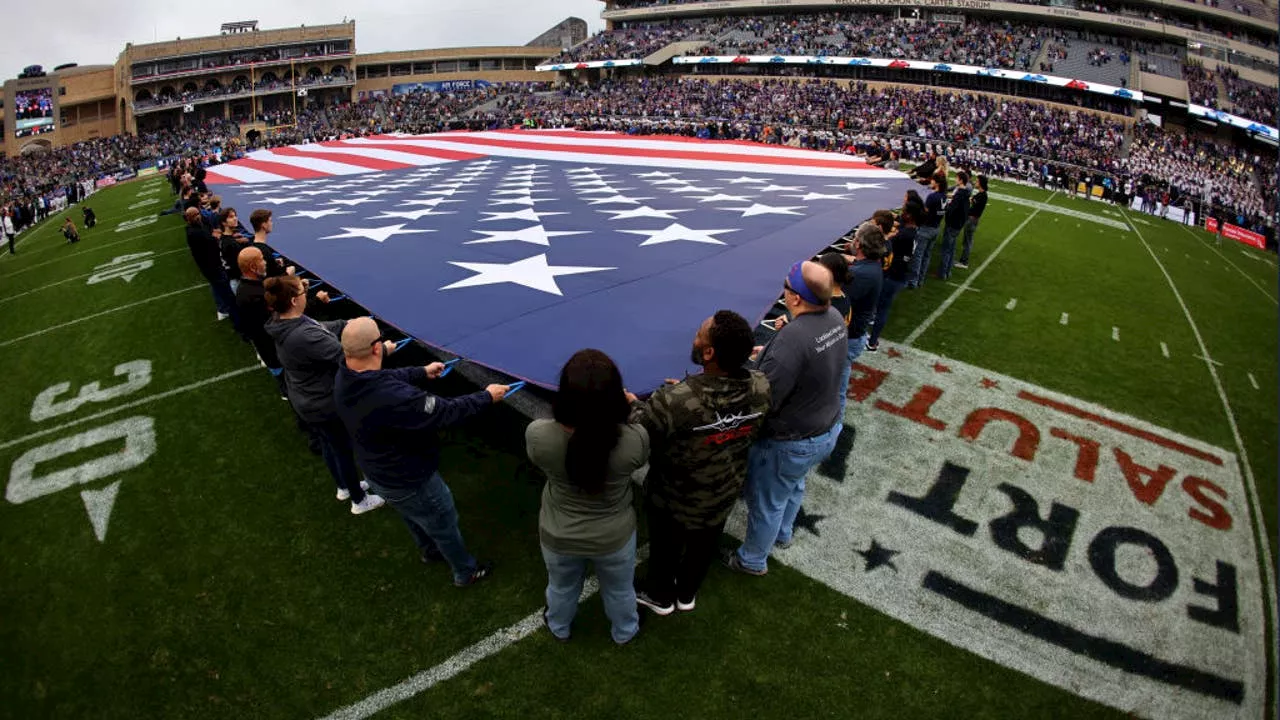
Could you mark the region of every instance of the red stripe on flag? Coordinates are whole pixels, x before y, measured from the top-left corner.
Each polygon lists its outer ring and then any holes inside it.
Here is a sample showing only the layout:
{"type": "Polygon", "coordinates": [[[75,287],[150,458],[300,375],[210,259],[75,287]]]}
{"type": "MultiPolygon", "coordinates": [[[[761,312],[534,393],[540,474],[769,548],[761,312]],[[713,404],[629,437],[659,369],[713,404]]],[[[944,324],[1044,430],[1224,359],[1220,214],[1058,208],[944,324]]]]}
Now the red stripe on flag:
{"type": "MultiPolygon", "coordinates": [[[[345,144],[340,142],[322,143],[331,146],[351,148],[368,148],[395,151],[453,161],[463,161],[485,159],[487,155],[463,151],[419,146],[404,141],[411,138],[398,138],[390,136],[373,136],[374,139],[386,140],[386,142],[371,143],[367,142],[356,144],[345,144]]],[[[437,138],[437,134],[413,137],[427,139],[437,138]]]]}
{"type": "Polygon", "coordinates": [[[416,167],[410,164],[349,153],[309,152],[301,150],[294,146],[273,148],[272,152],[277,155],[304,157],[335,162],[375,170],[392,170],[416,167]]]}
{"type": "Polygon", "coordinates": [[[274,162],[249,158],[244,158],[231,163],[237,166],[249,168],[295,180],[333,177],[332,174],[278,162],[274,162]]]}
{"type": "Polygon", "coordinates": [[[1221,466],[1225,463],[1221,458],[1171,439],[1150,432],[1119,421],[1112,420],[1094,413],[1023,390],[1018,393],[1018,398],[1104,426],[1152,443],[1158,446],[1221,466]]]}
{"type": "Polygon", "coordinates": [[[625,157],[695,160],[710,162],[726,162],[761,165],[774,165],[796,167],[819,167],[851,170],[862,169],[879,169],[862,163],[832,160],[819,157],[806,158],[723,152],[698,152],[630,147],[622,145],[574,145],[472,137],[444,134],[432,137],[438,141],[478,146],[485,146],[548,152],[603,155],[625,157]]]}
{"type": "Polygon", "coordinates": [[[211,170],[207,170],[205,180],[207,184],[239,184],[243,181],[223,175],[211,170]]]}

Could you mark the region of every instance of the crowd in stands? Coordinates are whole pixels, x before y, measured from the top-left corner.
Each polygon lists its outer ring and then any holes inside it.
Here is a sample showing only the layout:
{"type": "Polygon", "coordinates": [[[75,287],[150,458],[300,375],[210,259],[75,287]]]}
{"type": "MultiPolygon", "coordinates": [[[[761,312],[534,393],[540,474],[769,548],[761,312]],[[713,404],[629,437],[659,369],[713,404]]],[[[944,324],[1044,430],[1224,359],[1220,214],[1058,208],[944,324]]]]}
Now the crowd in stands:
{"type": "Polygon", "coordinates": [[[1219,105],[1218,100],[1218,87],[1213,73],[1194,61],[1189,61],[1183,64],[1183,74],[1188,86],[1189,99],[1193,103],[1216,109],[1219,105]]]}
{"type": "Polygon", "coordinates": [[[1238,115],[1273,126],[1277,125],[1277,88],[1268,87],[1242,79],[1236,71],[1229,67],[1220,67],[1219,74],[1224,82],[1228,98],[1235,107],[1234,114],[1238,115]]]}
{"type": "Polygon", "coordinates": [[[1104,119],[1101,115],[1084,111],[1069,111],[1042,104],[1018,101],[1002,101],[998,112],[984,131],[980,140],[980,145],[1016,154],[1042,158],[1108,172],[1121,172],[1123,167],[1120,151],[1124,141],[1125,127],[1121,121],[1104,119]]]}
{"type": "Polygon", "coordinates": [[[135,109],[140,110],[189,103],[199,100],[231,96],[255,92],[259,94],[290,91],[296,88],[311,88],[320,86],[348,84],[354,82],[345,75],[300,75],[295,81],[278,79],[273,76],[259,81],[251,87],[248,82],[236,82],[225,86],[217,85],[208,86],[203,89],[190,89],[172,94],[165,94],[134,100],[135,109]]]}

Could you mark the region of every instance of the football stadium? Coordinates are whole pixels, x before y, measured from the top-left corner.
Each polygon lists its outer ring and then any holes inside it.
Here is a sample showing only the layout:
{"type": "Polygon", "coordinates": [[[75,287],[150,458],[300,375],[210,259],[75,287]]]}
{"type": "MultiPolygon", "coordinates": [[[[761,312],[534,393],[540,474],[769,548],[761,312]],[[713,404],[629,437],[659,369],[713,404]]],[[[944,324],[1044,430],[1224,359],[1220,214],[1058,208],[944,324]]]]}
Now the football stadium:
{"type": "Polygon", "coordinates": [[[393,50],[366,39],[355,20],[268,28],[252,20],[210,24],[205,35],[147,42],[122,36],[114,64],[31,66],[4,83],[0,185],[0,351],[7,364],[0,429],[0,541],[0,717],[21,718],[820,718],[1277,718],[1277,515],[1280,286],[1277,273],[1278,13],[1274,0],[606,0],[589,22],[549,11],[529,44],[393,50]]]}

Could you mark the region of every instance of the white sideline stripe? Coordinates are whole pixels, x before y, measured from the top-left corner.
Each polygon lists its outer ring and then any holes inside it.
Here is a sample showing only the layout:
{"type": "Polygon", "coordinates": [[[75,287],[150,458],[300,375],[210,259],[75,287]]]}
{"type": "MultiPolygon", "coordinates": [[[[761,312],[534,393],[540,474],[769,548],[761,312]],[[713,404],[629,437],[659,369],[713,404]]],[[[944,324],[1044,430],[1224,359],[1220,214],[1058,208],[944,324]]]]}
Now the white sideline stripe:
{"type": "Polygon", "coordinates": [[[258,363],[170,390],[149,396],[53,427],[48,428],[22,437],[0,443],[0,451],[52,434],[59,433],[66,429],[103,418],[117,413],[194,390],[260,369],[258,363]]]}
{"type": "Polygon", "coordinates": [[[1011,311],[1015,309],[1018,302],[1018,298],[1011,298],[1007,304],[1006,303],[1005,309],[1011,311]]]}
{"type": "MultiPolygon", "coordinates": [[[[140,239],[163,232],[179,230],[176,228],[163,228],[157,230],[88,248],[65,256],[35,264],[0,277],[2,279],[12,277],[46,265],[61,262],[65,260],[109,247],[140,239]]],[[[55,246],[51,248],[44,248],[32,252],[40,252],[53,249],[60,246],[55,246]]]]}
{"type": "Polygon", "coordinates": [[[1061,316],[1060,321],[1060,325],[1068,325],[1069,321],[1069,314],[1064,312],[1061,316]]]}
{"type": "MultiPolygon", "coordinates": [[[[910,346],[946,311],[1001,253],[1004,249],[1043,208],[1038,207],[1016,228],[1012,231],[978,268],[968,275],[963,283],[910,334],[905,339],[901,344],[910,346]]],[[[1058,194],[1056,190],[1049,198],[1050,202],[1058,194]]]]}
{"type": "MultiPolygon", "coordinates": [[[[1206,345],[1195,321],[1169,273],[1135,225],[1133,229],[1165,278],[1190,326],[1226,414],[1230,429],[1237,447],[1240,462],[1244,470],[1254,524],[1255,542],[1259,549],[1265,574],[1273,641],[1268,643],[1271,656],[1271,668],[1274,673],[1280,665],[1280,653],[1274,640],[1274,634],[1277,630],[1277,596],[1271,549],[1256,487],[1255,479],[1235,416],[1206,345]]],[[[1272,695],[1272,715],[1276,717],[1280,704],[1280,696],[1272,695]]],[[[1128,214],[1121,210],[1127,221],[1128,214]]]]}
{"type": "MultiPolygon", "coordinates": [[[[534,634],[543,626],[542,612],[540,608],[513,625],[498,630],[433,667],[418,673],[397,684],[376,692],[362,700],[338,710],[326,716],[321,720],[363,720],[394,705],[409,699],[433,687],[458,675],[477,663],[534,634]]],[[[593,575],[585,583],[578,602],[584,601],[599,590],[597,578],[593,575]]],[[[637,565],[647,558],[648,545],[637,548],[637,565]]]]}
{"type": "Polygon", "coordinates": [[[1255,390],[1261,389],[1259,385],[1252,373],[1247,373],[1250,382],[1255,390]]]}
{"type": "Polygon", "coordinates": [[[1214,252],[1248,281],[1252,285],[1261,292],[1273,303],[1280,307],[1280,300],[1267,291],[1243,270],[1237,266],[1212,243],[1205,241],[1190,230],[1184,225],[1178,225],[1188,234],[1214,252]]]}
{"type": "Polygon", "coordinates": [[[0,348],[6,347],[31,338],[40,336],[63,328],[73,326],[97,318],[183,293],[203,287],[207,287],[207,283],[202,282],[198,284],[123,305],[86,316],[1,342],[0,348]]]}
{"type": "Polygon", "coordinates": [[[1120,335],[1119,328],[1113,325],[1112,332],[1112,337],[1113,341],[1120,341],[1120,335]]]}
{"type": "Polygon", "coordinates": [[[1165,342],[1161,342],[1160,345],[1162,354],[1166,358],[1170,358],[1170,353],[1167,345],[1165,342]]]}
{"type": "MultiPolygon", "coordinates": [[[[71,277],[11,296],[0,298],[0,304],[4,303],[47,289],[80,279],[90,277],[107,269],[101,267],[86,273],[71,277]]],[[[186,252],[186,247],[155,254],[145,258],[139,258],[139,261],[152,259],[180,252],[186,252]]]]}

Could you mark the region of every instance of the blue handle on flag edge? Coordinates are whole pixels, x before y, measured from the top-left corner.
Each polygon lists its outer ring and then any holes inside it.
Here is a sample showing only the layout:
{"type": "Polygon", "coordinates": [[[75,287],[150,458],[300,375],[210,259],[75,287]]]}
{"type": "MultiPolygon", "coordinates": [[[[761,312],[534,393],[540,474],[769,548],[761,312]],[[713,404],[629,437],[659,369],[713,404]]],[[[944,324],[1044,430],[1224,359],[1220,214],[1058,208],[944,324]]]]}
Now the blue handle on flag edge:
{"type": "Polygon", "coordinates": [[[332,303],[342,301],[347,299],[347,296],[343,295],[339,295],[330,298],[329,302],[332,303]]]}
{"type": "Polygon", "coordinates": [[[444,363],[444,369],[441,373],[439,377],[441,378],[449,374],[458,363],[462,361],[461,357],[452,360],[448,362],[444,363]]]}
{"type": "Polygon", "coordinates": [[[326,285],[325,281],[320,280],[313,284],[309,284],[308,287],[309,290],[313,291],[317,289],[326,285]]]}
{"type": "Polygon", "coordinates": [[[526,381],[519,381],[509,385],[507,391],[504,396],[504,400],[508,398],[525,387],[527,383],[526,381]]]}
{"type": "Polygon", "coordinates": [[[407,337],[395,343],[395,350],[398,351],[413,341],[413,337],[407,337]]]}

